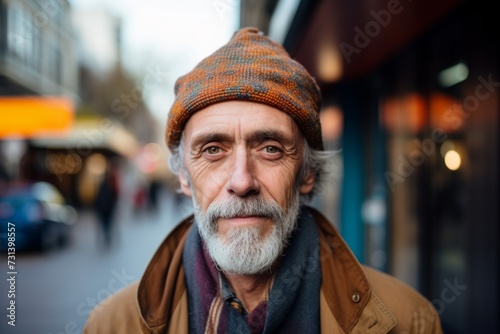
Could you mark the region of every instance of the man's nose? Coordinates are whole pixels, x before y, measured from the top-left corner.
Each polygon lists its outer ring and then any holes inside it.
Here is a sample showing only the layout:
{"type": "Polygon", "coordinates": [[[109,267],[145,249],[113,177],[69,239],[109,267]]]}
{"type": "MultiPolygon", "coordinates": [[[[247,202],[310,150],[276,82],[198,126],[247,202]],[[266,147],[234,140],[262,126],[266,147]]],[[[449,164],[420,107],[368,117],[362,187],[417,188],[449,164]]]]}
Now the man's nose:
{"type": "Polygon", "coordinates": [[[227,191],[232,194],[242,197],[253,194],[259,193],[260,189],[259,183],[257,179],[254,174],[254,170],[253,165],[248,156],[246,152],[242,150],[235,155],[234,160],[227,185],[227,191]]]}

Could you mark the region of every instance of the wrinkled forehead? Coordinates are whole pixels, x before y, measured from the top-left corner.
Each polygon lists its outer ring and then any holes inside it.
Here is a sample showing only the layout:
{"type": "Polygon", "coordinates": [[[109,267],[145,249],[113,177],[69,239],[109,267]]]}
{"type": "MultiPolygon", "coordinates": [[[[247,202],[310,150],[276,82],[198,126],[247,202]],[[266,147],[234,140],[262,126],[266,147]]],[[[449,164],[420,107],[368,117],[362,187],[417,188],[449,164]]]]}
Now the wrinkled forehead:
{"type": "Polygon", "coordinates": [[[289,115],[275,108],[261,103],[242,101],[227,101],[220,103],[214,104],[197,112],[190,117],[183,131],[183,138],[192,141],[227,141],[231,140],[262,141],[268,139],[272,139],[292,145],[294,142],[303,140],[303,136],[298,125],[289,115]]]}

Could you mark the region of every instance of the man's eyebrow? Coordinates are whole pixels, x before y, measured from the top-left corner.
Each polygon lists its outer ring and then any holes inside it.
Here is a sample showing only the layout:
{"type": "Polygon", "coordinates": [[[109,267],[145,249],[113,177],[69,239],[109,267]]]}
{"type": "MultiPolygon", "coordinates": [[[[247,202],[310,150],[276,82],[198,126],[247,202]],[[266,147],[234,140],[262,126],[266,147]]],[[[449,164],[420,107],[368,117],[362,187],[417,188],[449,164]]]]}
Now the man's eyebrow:
{"type": "Polygon", "coordinates": [[[227,142],[232,140],[232,136],[229,135],[225,133],[202,133],[202,134],[195,136],[195,137],[192,142],[192,148],[194,148],[205,144],[211,142],[227,142]]]}
{"type": "MultiPolygon", "coordinates": [[[[263,142],[267,140],[274,140],[279,142],[286,146],[293,145],[295,141],[294,138],[285,135],[282,131],[276,130],[259,130],[254,132],[253,132],[246,137],[245,140],[250,143],[259,143],[263,142]]],[[[232,136],[226,133],[203,133],[195,136],[192,142],[191,148],[195,148],[211,142],[229,142],[233,140],[232,136]]]]}
{"type": "Polygon", "coordinates": [[[263,142],[267,140],[274,140],[279,142],[284,145],[293,145],[295,141],[294,138],[286,135],[282,131],[276,130],[261,130],[251,133],[246,139],[247,141],[253,143],[259,143],[263,142]]]}

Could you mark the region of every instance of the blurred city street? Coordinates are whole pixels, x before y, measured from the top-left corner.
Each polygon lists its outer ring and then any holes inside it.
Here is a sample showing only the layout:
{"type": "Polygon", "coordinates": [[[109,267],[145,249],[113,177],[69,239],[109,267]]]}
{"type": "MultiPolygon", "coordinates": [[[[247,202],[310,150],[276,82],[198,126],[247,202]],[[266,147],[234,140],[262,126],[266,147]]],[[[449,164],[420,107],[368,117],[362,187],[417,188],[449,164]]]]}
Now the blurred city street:
{"type": "MultiPolygon", "coordinates": [[[[0,325],[0,333],[41,333],[45,334],[80,333],[90,311],[94,306],[109,295],[140,278],[149,260],[160,243],[177,222],[190,213],[190,202],[163,188],[159,198],[158,212],[144,211],[135,213],[130,206],[125,203],[118,208],[113,243],[109,249],[104,248],[100,239],[101,235],[93,211],[81,212],[72,232],[72,240],[66,249],[51,251],[47,254],[37,253],[21,253],[16,256],[17,275],[16,288],[16,327],[9,326],[4,315],[0,325]]],[[[7,284],[1,284],[1,296],[7,295],[7,284]]],[[[7,310],[6,298],[1,298],[1,309],[7,310]]]]}

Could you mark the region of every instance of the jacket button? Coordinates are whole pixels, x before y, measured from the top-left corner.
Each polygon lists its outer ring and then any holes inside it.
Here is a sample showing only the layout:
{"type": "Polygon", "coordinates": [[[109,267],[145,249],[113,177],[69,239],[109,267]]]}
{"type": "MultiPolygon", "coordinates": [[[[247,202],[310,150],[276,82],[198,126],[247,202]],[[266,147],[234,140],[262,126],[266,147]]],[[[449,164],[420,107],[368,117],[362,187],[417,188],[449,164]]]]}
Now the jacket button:
{"type": "Polygon", "coordinates": [[[354,303],[358,303],[360,300],[360,295],[358,293],[354,293],[351,298],[354,303]]]}
{"type": "Polygon", "coordinates": [[[241,313],[243,312],[243,308],[242,307],[239,303],[235,301],[231,301],[230,303],[231,307],[233,307],[237,312],[241,313]]]}

